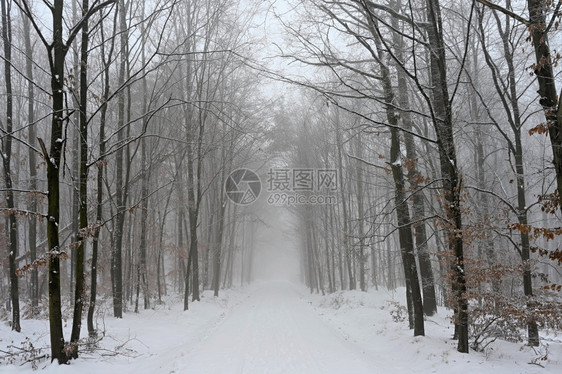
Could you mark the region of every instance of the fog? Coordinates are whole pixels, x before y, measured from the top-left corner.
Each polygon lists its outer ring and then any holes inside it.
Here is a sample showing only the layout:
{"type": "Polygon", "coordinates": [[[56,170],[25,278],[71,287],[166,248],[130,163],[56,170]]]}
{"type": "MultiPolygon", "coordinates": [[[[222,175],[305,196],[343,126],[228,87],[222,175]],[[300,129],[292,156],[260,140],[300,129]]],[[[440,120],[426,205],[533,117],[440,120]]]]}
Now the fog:
{"type": "Polygon", "coordinates": [[[299,238],[294,226],[294,217],[285,207],[265,206],[258,212],[260,223],[256,231],[253,265],[253,276],[255,280],[285,280],[298,283],[300,274],[299,262],[298,243],[299,238]]]}
{"type": "Polygon", "coordinates": [[[481,373],[520,372],[514,363],[530,363],[538,371],[562,363],[562,181],[561,54],[555,49],[561,40],[562,0],[495,1],[393,0],[256,0],[62,1],[0,0],[0,157],[0,208],[5,220],[0,229],[0,365],[10,364],[8,371],[37,369],[49,360],[74,365],[72,372],[338,373],[476,371],[481,373]]]}

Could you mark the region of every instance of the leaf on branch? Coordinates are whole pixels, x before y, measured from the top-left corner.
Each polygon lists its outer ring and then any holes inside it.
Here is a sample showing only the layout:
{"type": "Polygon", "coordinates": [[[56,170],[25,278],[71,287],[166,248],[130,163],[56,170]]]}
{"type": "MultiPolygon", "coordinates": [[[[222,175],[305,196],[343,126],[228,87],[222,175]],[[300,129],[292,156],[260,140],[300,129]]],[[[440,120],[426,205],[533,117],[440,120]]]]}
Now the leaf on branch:
{"type": "Polygon", "coordinates": [[[562,285],[553,284],[544,286],[545,291],[546,290],[550,290],[554,291],[559,292],[562,290],[562,285]]]}
{"type": "Polygon", "coordinates": [[[540,134],[548,134],[549,128],[545,123],[542,123],[529,130],[529,135],[540,134]]]}

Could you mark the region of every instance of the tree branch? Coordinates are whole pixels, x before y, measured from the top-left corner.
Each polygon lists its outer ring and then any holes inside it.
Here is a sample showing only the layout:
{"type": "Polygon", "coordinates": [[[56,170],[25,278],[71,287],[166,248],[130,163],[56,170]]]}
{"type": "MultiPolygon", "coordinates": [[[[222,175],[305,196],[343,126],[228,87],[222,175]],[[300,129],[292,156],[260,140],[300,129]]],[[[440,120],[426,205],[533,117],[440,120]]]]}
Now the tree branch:
{"type": "Polygon", "coordinates": [[[498,5],[486,0],[475,0],[478,2],[487,7],[498,11],[520,22],[526,26],[528,26],[532,23],[530,21],[515,13],[499,5],[498,5]]]}
{"type": "Polygon", "coordinates": [[[549,34],[548,33],[552,27],[559,12],[562,5],[562,0],[559,0],[548,25],[544,32],[545,34],[549,34]]]}
{"type": "Polygon", "coordinates": [[[65,49],[68,49],[76,37],[86,21],[95,13],[99,11],[105,7],[112,4],[116,2],[116,0],[107,0],[107,1],[92,7],[73,28],[69,31],[69,36],[65,45],[65,49]]]}
{"type": "MultiPolygon", "coordinates": [[[[47,42],[33,16],[26,0],[14,0],[14,1],[18,7],[25,15],[31,22],[37,34],[47,49],[51,48],[50,47],[50,43],[47,42]],[[21,2],[22,4],[19,3],[21,2]]],[[[52,12],[52,7],[51,10],[52,12]]]]}

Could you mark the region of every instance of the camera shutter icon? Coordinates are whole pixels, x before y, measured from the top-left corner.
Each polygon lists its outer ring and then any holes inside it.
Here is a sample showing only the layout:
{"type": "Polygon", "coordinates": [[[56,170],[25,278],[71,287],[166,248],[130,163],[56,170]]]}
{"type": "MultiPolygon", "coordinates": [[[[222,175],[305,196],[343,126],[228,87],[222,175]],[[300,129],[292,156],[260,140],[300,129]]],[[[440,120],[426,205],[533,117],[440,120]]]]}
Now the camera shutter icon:
{"type": "Polygon", "coordinates": [[[237,205],[248,205],[256,201],[261,191],[261,181],[258,175],[253,171],[249,169],[237,169],[230,173],[225,183],[225,190],[228,198],[237,205]]]}

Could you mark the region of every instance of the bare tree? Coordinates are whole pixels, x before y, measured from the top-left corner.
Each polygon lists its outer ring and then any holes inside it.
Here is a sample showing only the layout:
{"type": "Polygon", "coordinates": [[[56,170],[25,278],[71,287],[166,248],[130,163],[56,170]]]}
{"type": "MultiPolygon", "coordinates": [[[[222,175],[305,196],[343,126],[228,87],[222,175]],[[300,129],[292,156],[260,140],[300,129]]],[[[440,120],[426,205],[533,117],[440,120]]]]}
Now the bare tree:
{"type": "MultiPolygon", "coordinates": [[[[25,44],[26,66],[28,104],[28,111],[27,115],[28,127],[28,141],[30,145],[34,145],[36,141],[35,96],[35,86],[33,70],[33,49],[31,41],[31,25],[29,20],[22,12],[23,18],[23,31],[25,44]]],[[[29,190],[33,192],[29,198],[29,204],[28,208],[30,212],[36,212],[38,205],[37,191],[38,187],[36,151],[33,147],[29,147],[28,151],[29,173],[30,178],[29,183],[29,190]]],[[[30,217],[28,232],[28,239],[31,265],[37,260],[37,221],[36,217],[30,217]]],[[[39,304],[39,283],[37,266],[33,266],[31,273],[31,283],[30,288],[32,309],[34,313],[38,312],[37,308],[39,304]]]]}
{"type": "Polygon", "coordinates": [[[6,90],[6,128],[1,123],[2,141],[2,150],[1,154],[4,170],[4,180],[6,188],[6,202],[8,210],[7,225],[9,238],[8,255],[10,282],[10,296],[12,311],[12,329],[19,332],[21,330],[18,281],[16,270],[17,266],[16,261],[18,254],[18,228],[15,207],[15,198],[11,165],[13,133],[13,96],[11,70],[12,37],[11,24],[11,4],[6,0],[1,0],[2,22],[2,37],[4,53],[4,74],[6,90]]]}
{"type": "Polygon", "coordinates": [[[65,26],[63,14],[64,4],[63,0],[55,0],[50,8],[52,15],[52,42],[49,43],[38,25],[37,21],[27,1],[21,0],[15,2],[29,19],[42,42],[46,50],[49,63],[49,69],[51,80],[52,112],[50,135],[50,147],[48,151],[43,139],[38,139],[47,167],[48,206],[47,215],[48,261],[49,271],[49,314],[51,337],[51,354],[52,360],[56,360],[61,364],[66,363],[70,358],[76,356],[75,347],[65,351],[65,343],[62,328],[60,267],[61,256],[65,256],[65,251],[60,247],[59,234],[60,210],[60,165],[64,139],[64,125],[68,120],[68,116],[65,110],[65,96],[64,85],[65,59],[70,46],[90,16],[114,1],[112,0],[104,2],[97,1],[84,15],[80,21],[69,30],[66,41],[63,37],[65,26]]]}
{"type": "MultiPolygon", "coordinates": [[[[505,80],[499,75],[500,69],[490,53],[485,34],[483,23],[484,14],[480,11],[480,19],[479,26],[481,43],[486,63],[490,70],[495,89],[501,102],[512,134],[512,138],[503,130],[498,121],[492,114],[488,107],[487,110],[497,130],[503,137],[508,146],[509,153],[513,154],[514,162],[512,168],[514,172],[517,186],[517,204],[507,206],[516,216],[519,224],[521,245],[516,248],[520,255],[524,267],[523,274],[524,295],[529,298],[528,308],[533,309],[532,296],[533,298],[531,267],[530,262],[530,236],[527,228],[529,223],[524,162],[524,153],[522,141],[522,128],[525,122],[520,108],[519,98],[521,97],[516,80],[517,74],[514,63],[515,47],[510,39],[510,35],[513,30],[512,25],[512,19],[507,15],[503,23],[497,12],[492,10],[503,48],[503,56],[507,66],[507,72],[505,80]]],[[[535,321],[529,319],[528,326],[528,345],[539,346],[538,328],[535,321]]],[[[507,5],[509,8],[511,2],[507,1],[507,5]]]]}
{"type": "Polygon", "coordinates": [[[561,3],[549,2],[542,0],[527,0],[528,19],[517,14],[511,10],[511,1],[507,0],[504,7],[486,0],[476,0],[481,4],[501,12],[520,23],[528,27],[535,54],[535,63],[533,68],[539,87],[539,101],[545,115],[546,123],[536,127],[543,133],[549,132],[553,156],[553,161],[557,181],[558,203],[560,209],[562,209],[562,163],[562,101],[562,97],[557,91],[554,70],[557,58],[552,55],[550,47],[549,35],[560,16],[561,3]],[[550,19],[547,19],[547,12],[554,6],[550,19]]]}

